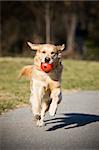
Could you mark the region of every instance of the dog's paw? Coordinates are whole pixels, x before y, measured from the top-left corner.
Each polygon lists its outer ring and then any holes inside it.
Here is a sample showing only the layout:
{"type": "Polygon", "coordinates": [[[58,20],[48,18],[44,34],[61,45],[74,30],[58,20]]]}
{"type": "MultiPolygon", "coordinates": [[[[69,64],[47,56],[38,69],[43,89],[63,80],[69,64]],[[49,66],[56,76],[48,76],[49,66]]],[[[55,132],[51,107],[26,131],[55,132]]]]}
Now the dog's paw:
{"type": "Polygon", "coordinates": [[[46,126],[45,125],[44,121],[40,120],[37,121],[37,126],[40,127],[46,126]]]}
{"type": "Polygon", "coordinates": [[[51,112],[49,111],[50,116],[55,116],[55,112],[51,112]]]}
{"type": "Polygon", "coordinates": [[[36,121],[41,119],[41,116],[39,115],[34,115],[33,117],[33,121],[36,121]]]}
{"type": "Polygon", "coordinates": [[[49,112],[50,116],[55,116],[57,109],[58,108],[53,107],[55,108],[51,107],[50,106],[49,112]]]}

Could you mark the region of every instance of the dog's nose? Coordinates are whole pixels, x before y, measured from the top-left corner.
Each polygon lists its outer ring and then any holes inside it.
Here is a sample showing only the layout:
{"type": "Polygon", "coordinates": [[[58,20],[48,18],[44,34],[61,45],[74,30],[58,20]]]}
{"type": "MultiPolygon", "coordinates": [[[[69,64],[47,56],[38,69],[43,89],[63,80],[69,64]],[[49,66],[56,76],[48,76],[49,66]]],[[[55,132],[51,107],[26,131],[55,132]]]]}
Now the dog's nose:
{"type": "Polygon", "coordinates": [[[47,64],[50,60],[50,58],[48,57],[47,58],[46,56],[45,61],[47,64]]]}

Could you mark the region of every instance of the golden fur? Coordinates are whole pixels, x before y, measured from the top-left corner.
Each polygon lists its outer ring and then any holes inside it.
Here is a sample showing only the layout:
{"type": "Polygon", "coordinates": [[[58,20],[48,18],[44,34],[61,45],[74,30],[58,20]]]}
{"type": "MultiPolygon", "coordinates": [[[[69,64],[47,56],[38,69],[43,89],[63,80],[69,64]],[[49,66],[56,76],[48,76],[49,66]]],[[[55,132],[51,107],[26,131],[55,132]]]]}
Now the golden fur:
{"type": "Polygon", "coordinates": [[[34,117],[37,121],[37,125],[39,126],[43,126],[44,124],[44,116],[46,111],[49,110],[49,114],[52,116],[55,115],[57,108],[57,107],[60,102],[62,98],[61,87],[61,76],[63,68],[61,61],[61,55],[63,48],[64,50],[64,45],[60,46],[56,46],[51,44],[33,44],[29,42],[28,41],[28,45],[29,45],[31,49],[36,50],[36,55],[34,58],[34,63],[33,65],[25,66],[21,71],[20,76],[26,76],[30,78],[30,88],[31,90],[30,101],[32,105],[32,109],[34,117]],[[47,73],[41,70],[40,65],[41,67],[41,63],[46,61],[46,58],[49,58],[49,62],[47,63],[53,63],[53,69],[51,72],[47,73]]]}
{"type": "Polygon", "coordinates": [[[23,67],[20,73],[20,76],[18,77],[20,77],[24,76],[29,78],[30,80],[32,77],[32,75],[33,65],[30,65],[23,67]]]}

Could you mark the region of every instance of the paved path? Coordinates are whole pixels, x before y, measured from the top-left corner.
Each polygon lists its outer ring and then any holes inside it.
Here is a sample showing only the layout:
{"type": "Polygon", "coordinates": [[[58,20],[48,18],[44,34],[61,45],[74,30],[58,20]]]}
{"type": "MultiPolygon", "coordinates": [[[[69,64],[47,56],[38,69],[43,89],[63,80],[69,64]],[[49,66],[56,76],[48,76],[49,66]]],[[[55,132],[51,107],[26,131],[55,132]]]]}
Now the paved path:
{"type": "Polygon", "coordinates": [[[1,144],[1,150],[99,150],[99,91],[85,91],[81,91],[83,92],[79,92],[70,94],[63,93],[63,99],[62,103],[61,103],[56,116],[54,117],[50,117],[48,113],[45,118],[46,126],[44,127],[39,128],[35,126],[35,125],[32,121],[32,115],[31,111],[29,107],[21,108],[15,110],[11,112],[9,112],[5,114],[0,117],[0,131],[1,141],[0,146],[1,144]]]}

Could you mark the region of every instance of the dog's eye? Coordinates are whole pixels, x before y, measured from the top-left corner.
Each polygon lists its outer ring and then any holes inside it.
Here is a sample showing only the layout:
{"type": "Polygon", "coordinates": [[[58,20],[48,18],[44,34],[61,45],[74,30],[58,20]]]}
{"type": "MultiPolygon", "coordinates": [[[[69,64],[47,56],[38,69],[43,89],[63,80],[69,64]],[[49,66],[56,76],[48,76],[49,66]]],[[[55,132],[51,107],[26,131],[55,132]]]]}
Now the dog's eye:
{"type": "Polygon", "coordinates": [[[44,54],[47,52],[43,51],[41,52],[44,54]]]}
{"type": "Polygon", "coordinates": [[[56,53],[52,52],[51,52],[52,55],[56,53]]]}

